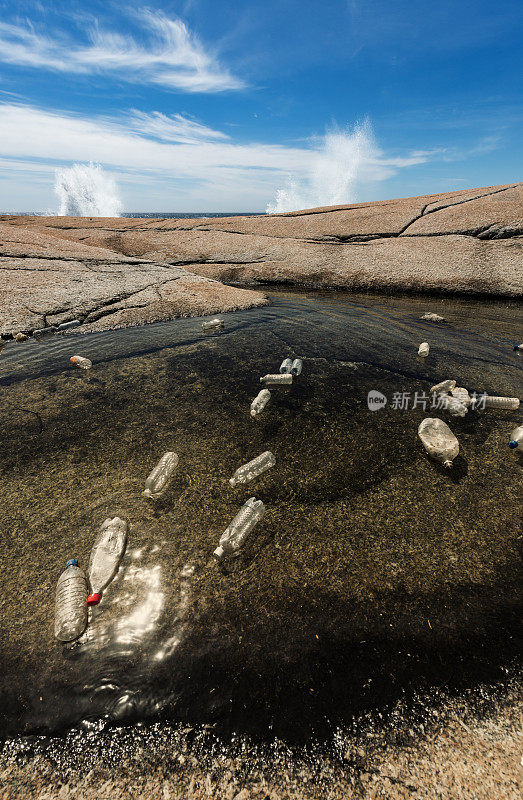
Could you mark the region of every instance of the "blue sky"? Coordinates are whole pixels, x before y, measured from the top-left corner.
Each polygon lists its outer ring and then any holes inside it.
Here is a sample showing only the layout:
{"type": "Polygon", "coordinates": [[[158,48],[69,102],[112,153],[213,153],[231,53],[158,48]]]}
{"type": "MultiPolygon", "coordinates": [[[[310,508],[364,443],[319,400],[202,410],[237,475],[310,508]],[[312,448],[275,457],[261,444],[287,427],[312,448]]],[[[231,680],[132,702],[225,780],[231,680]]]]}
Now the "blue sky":
{"type": "Polygon", "coordinates": [[[522,6],[520,1],[416,0],[188,0],[176,2],[149,2],[0,0],[0,210],[55,210],[54,169],[77,162],[98,162],[115,178],[127,211],[258,211],[280,199],[280,207],[407,196],[521,180],[523,107],[521,101],[522,6]]]}

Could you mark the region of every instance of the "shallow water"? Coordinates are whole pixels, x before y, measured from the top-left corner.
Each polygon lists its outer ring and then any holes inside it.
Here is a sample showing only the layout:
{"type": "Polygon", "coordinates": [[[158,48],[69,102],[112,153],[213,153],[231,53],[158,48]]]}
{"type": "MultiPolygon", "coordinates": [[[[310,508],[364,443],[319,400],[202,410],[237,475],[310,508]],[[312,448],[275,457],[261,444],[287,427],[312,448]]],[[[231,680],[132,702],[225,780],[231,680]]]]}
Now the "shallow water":
{"type": "Polygon", "coordinates": [[[0,357],[0,467],[2,478],[1,531],[0,704],[3,733],[56,730],[100,717],[113,723],[159,717],[220,725],[222,729],[301,740],[317,736],[367,710],[384,711],[400,698],[429,689],[461,690],[501,678],[517,657],[521,459],[506,447],[510,431],[521,421],[518,412],[487,411],[449,420],[462,449],[451,473],[427,459],[416,433],[420,420],[437,412],[393,408],[393,394],[421,392],[448,376],[472,390],[521,396],[521,358],[511,345],[523,340],[521,315],[516,305],[355,295],[273,292],[270,307],[224,315],[225,331],[202,335],[200,318],[96,334],[68,334],[44,343],[8,344],[0,357]],[[96,532],[104,518],[117,515],[130,521],[129,545],[119,573],[91,614],[87,633],[74,645],[63,647],[53,639],[54,589],[67,558],[77,557],[85,568],[96,532]],[[242,503],[253,494],[264,501],[268,511],[241,557],[223,571],[210,558],[220,536],[242,503]],[[304,371],[290,389],[275,388],[265,413],[253,420],[248,411],[262,375],[275,370],[287,355],[304,358],[304,371]],[[166,496],[153,505],[141,496],[146,476],[167,449],[180,455],[180,468],[166,496]],[[268,448],[276,455],[277,465],[248,486],[228,486],[235,469],[268,448]],[[372,388],[388,397],[387,408],[371,413],[366,398],[372,388]],[[67,360],[73,353],[89,357],[95,364],[89,373],[74,369],[67,360]],[[418,319],[426,309],[442,314],[450,323],[439,326],[418,319]],[[429,341],[432,353],[423,361],[416,356],[420,341],[429,341]]]}

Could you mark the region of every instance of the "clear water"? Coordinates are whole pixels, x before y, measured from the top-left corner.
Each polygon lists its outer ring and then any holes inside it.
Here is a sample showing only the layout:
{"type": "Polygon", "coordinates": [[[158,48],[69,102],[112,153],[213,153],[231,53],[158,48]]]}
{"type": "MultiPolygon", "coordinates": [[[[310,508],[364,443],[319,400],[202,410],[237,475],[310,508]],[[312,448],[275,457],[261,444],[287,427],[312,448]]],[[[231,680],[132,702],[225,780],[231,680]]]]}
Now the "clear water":
{"type": "Polygon", "coordinates": [[[516,412],[488,411],[449,421],[462,449],[451,474],[427,459],[416,433],[423,409],[395,410],[390,402],[394,392],[419,392],[450,376],[469,389],[521,396],[521,357],[511,346],[523,338],[518,306],[496,303],[271,291],[270,307],[224,315],[225,331],[203,335],[199,318],[89,335],[68,334],[43,343],[8,344],[0,357],[0,466],[2,493],[0,508],[0,702],[2,734],[54,730],[101,718],[112,724],[159,718],[209,724],[262,737],[278,735],[289,740],[321,735],[367,710],[385,710],[399,699],[431,688],[458,691],[501,678],[518,656],[520,493],[521,459],[506,446],[511,429],[521,420],[516,412]],[[97,528],[106,517],[119,515],[130,522],[129,545],[119,573],[92,614],[87,632],[75,645],[63,647],[53,639],[54,590],[66,560],[76,556],[85,567],[97,528]],[[220,536],[243,502],[254,494],[265,502],[267,513],[241,558],[222,571],[210,558],[220,536]],[[259,377],[276,369],[286,356],[304,358],[303,373],[290,389],[275,389],[267,410],[256,420],[249,415],[250,402],[260,389],[259,377]],[[180,455],[180,468],[166,496],[153,506],[141,496],[146,476],[167,449],[180,455]],[[277,465],[247,487],[228,486],[235,469],[268,448],[276,455],[277,465]],[[370,412],[366,398],[372,388],[390,398],[384,410],[370,412]],[[94,361],[92,371],[75,370],[68,361],[76,353],[94,361]],[[427,309],[444,315],[451,323],[438,326],[418,319],[427,309]],[[416,355],[420,341],[430,341],[430,356],[422,361],[416,355]]]}

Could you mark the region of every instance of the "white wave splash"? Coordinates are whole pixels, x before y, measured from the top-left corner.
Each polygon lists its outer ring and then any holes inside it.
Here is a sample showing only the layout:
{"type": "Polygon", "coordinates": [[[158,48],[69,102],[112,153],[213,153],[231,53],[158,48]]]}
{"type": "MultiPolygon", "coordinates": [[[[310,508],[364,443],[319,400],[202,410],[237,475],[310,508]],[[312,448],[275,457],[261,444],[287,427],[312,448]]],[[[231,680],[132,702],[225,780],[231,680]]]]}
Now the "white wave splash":
{"type": "Polygon", "coordinates": [[[326,133],[321,146],[313,155],[310,163],[304,166],[304,173],[300,176],[289,176],[286,186],[277,190],[274,202],[267,205],[266,213],[282,213],[310,208],[351,203],[357,200],[358,189],[361,185],[384,177],[382,153],[376,142],[370,122],[366,120],[345,131],[336,128],[326,133]]]}
{"type": "Polygon", "coordinates": [[[55,174],[55,182],[54,189],[60,201],[59,216],[82,216],[119,217],[123,207],[116,183],[113,178],[106,174],[101,165],[90,162],[89,164],[75,164],[71,167],[56,169],[55,174]]]}

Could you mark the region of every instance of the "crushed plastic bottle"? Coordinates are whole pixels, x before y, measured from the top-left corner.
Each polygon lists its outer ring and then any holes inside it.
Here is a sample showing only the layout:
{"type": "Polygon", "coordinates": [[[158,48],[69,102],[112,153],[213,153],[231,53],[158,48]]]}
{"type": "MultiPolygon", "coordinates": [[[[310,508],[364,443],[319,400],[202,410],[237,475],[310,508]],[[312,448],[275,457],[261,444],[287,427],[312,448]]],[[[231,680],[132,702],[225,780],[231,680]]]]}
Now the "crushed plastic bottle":
{"type": "Polygon", "coordinates": [[[455,387],[451,389],[451,396],[461,403],[468,409],[472,403],[472,399],[467,389],[462,387],[455,387]]]}
{"type": "Polygon", "coordinates": [[[468,411],[468,407],[459,399],[450,395],[439,394],[436,409],[447,411],[451,416],[460,417],[464,417],[468,411]]]}
{"type": "Polygon", "coordinates": [[[88,569],[88,576],[91,593],[87,598],[87,605],[96,605],[100,600],[103,591],[113,579],[117,572],[125,551],[127,541],[128,523],[118,517],[106,519],[102,524],[96,538],[91,551],[88,569]]]}
{"type": "Polygon", "coordinates": [[[230,485],[234,487],[238,484],[246,484],[263,473],[270,468],[275,465],[276,461],[275,457],[270,451],[266,451],[246,464],[238,468],[235,472],[233,476],[229,481],[230,485]]]}
{"type": "Polygon", "coordinates": [[[27,341],[29,337],[25,333],[21,332],[19,332],[14,336],[14,340],[17,342],[23,342],[27,341]]]}
{"type": "Polygon", "coordinates": [[[282,362],[279,369],[279,372],[283,374],[292,372],[291,371],[293,362],[291,358],[287,358],[282,361],[282,362]]]}
{"type": "Polygon", "coordinates": [[[224,327],[224,320],[217,318],[213,319],[202,323],[202,330],[205,331],[217,330],[224,327]]]}
{"type": "Polygon", "coordinates": [[[80,355],[75,355],[70,358],[71,363],[82,369],[86,370],[92,368],[92,361],[87,358],[79,356],[80,355]]]}
{"type": "Polygon", "coordinates": [[[145,488],[143,495],[149,499],[157,499],[163,495],[167,489],[174,473],[179,462],[179,458],[177,454],[173,452],[166,452],[147,478],[145,484],[145,488]]]}
{"type": "Polygon", "coordinates": [[[237,554],[251,532],[255,526],[264,515],[266,510],[262,501],[251,496],[242,507],[220,538],[219,545],[213,553],[215,559],[219,561],[226,556],[232,556],[237,554]]]}
{"type": "Polygon", "coordinates": [[[57,333],[57,328],[54,326],[50,326],[43,329],[38,329],[33,331],[33,336],[35,340],[39,342],[45,339],[49,338],[57,333]]]}
{"type": "Polygon", "coordinates": [[[523,446],[523,424],[521,424],[512,431],[510,440],[508,444],[509,448],[514,449],[520,446],[523,446]]]}
{"type": "Polygon", "coordinates": [[[65,322],[63,323],[58,326],[58,331],[61,332],[73,329],[80,326],[82,324],[80,320],[71,320],[73,321],[65,322]]]}
{"type": "Polygon", "coordinates": [[[418,433],[425,449],[430,456],[441,463],[447,468],[453,467],[453,461],[459,453],[459,442],[445,422],[438,418],[426,418],[419,424],[418,433]]]}
{"type": "Polygon", "coordinates": [[[430,394],[446,394],[454,389],[456,385],[456,380],[447,379],[433,386],[430,390],[430,394]]]}
{"type": "Polygon", "coordinates": [[[250,412],[253,417],[261,413],[264,409],[269,401],[271,397],[271,392],[267,389],[262,389],[256,397],[251,403],[250,412]]]}
{"type": "Polygon", "coordinates": [[[291,371],[292,375],[297,376],[301,375],[303,365],[302,360],[298,358],[296,358],[292,363],[291,371]]]}
{"type": "Polygon", "coordinates": [[[81,636],[87,625],[87,606],[86,602],[87,592],[87,579],[85,573],[78,565],[78,559],[71,559],[66,564],[66,568],[59,577],[56,590],[55,623],[54,632],[57,639],[64,642],[72,641],[81,636]]]}
{"type": "Polygon", "coordinates": [[[419,356],[424,357],[428,357],[430,348],[428,342],[424,342],[419,345],[418,354],[419,356]]]}
{"type": "Polygon", "coordinates": [[[293,376],[289,373],[285,373],[283,374],[269,374],[264,376],[260,378],[260,382],[262,382],[266,385],[291,385],[293,381],[293,376]]]}
{"type": "Polygon", "coordinates": [[[490,396],[486,395],[484,399],[484,408],[494,408],[506,410],[515,410],[519,408],[520,402],[519,398],[515,398],[495,396],[490,396]]]}
{"type": "Polygon", "coordinates": [[[430,312],[425,312],[421,317],[422,320],[425,320],[435,322],[444,322],[445,318],[437,314],[430,312]]]}

